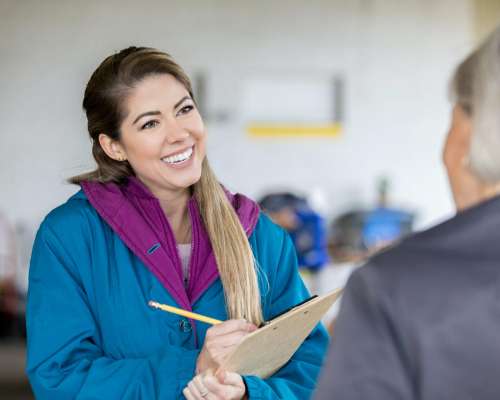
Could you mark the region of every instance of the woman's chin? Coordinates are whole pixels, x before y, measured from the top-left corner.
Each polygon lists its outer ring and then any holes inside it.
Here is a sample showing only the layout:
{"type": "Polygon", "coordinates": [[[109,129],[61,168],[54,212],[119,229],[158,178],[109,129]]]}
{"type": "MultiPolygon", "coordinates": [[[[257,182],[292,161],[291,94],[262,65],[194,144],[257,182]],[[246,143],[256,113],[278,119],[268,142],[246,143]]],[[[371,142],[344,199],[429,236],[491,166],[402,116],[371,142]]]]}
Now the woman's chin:
{"type": "Polygon", "coordinates": [[[178,178],[171,181],[172,186],[176,187],[180,189],[186,189],[197,183],[200,179],[201,175],[201,173],[195,173],[191,174],[187,175],[189,176],[181,177],[175,177],[178,178]]]}

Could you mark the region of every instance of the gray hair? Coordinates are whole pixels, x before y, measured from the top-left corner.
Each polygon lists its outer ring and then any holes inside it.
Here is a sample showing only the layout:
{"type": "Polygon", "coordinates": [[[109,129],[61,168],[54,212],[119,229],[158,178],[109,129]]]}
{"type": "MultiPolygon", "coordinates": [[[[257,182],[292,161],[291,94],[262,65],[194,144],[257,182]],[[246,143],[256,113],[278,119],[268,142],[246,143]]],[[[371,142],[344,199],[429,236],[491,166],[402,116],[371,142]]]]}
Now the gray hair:
{"type": "Polygon", "coordinates": [[[477,176],[484,181],[492,183],[500,181],[500,27],[498,27],[481,45],[458,66],[451,83],[451,91],[454,102],[462,107],[472,118],[472,133],[469,157],[470,167],[477,176]]]}

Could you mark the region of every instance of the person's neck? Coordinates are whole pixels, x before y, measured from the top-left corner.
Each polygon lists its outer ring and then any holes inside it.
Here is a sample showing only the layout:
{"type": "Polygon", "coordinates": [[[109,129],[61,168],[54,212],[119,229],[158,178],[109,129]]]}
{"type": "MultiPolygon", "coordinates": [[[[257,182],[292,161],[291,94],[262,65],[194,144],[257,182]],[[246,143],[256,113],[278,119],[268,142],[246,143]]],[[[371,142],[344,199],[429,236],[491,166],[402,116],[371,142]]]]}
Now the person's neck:
{"type": "Polygon", "coordinates": [[[500,195],[500,183],[495,183],[497,184],[488,184],[484,185],[483,190],[482,190],[480,199],[475,203],[477,204],[483,202],[499,195],[500,195]]]}
{"type": "Polygon", "coordinates": [[[158,199],[161,207],[173,231],[176,242],[180,244],[186,244],[191,242],[191,224],[188,207],[189,197],[190,199],[190,193],[189,189],[180,191],[163,193],[155,193],[155,195],[158,199]]]}
{"type": "Polygon", "coordinates": [[[475,192],[470,192],[468,198],[459,199],[459,201],[455,201],[458,213],[460,212],[477,205],[499,195],[500,195],[500,183],[489,184],[481,183],[475,192]]]}

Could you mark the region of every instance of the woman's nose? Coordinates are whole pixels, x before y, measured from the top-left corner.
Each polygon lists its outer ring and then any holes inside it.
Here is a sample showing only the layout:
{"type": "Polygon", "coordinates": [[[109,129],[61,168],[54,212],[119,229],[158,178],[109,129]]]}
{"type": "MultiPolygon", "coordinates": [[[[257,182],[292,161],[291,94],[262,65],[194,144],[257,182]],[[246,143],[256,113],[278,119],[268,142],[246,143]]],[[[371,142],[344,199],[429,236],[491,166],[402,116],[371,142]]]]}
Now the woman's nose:
{"type": "Polygon", "coordinates": [[[167,126],[166,139],[169,144],[172,144],[178,142],[183,141],[186,139],[190,136],[188,131],[183,127],[176,123],[172,123],[167,126]]]}

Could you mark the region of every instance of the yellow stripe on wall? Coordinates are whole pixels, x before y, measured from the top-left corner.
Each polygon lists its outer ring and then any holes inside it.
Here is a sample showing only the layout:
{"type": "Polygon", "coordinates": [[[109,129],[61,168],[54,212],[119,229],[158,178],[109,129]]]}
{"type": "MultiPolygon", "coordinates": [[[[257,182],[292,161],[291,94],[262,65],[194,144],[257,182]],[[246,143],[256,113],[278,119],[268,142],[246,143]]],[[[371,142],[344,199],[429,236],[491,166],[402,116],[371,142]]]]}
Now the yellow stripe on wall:
{"type": "Polygon", "coordinates": [[[250,136],[259,137],[335,137],[341,134],[342,129],[340,124],[303,125],[267,124],[251,124],[247,126],[247,132],[250,136]]]}

